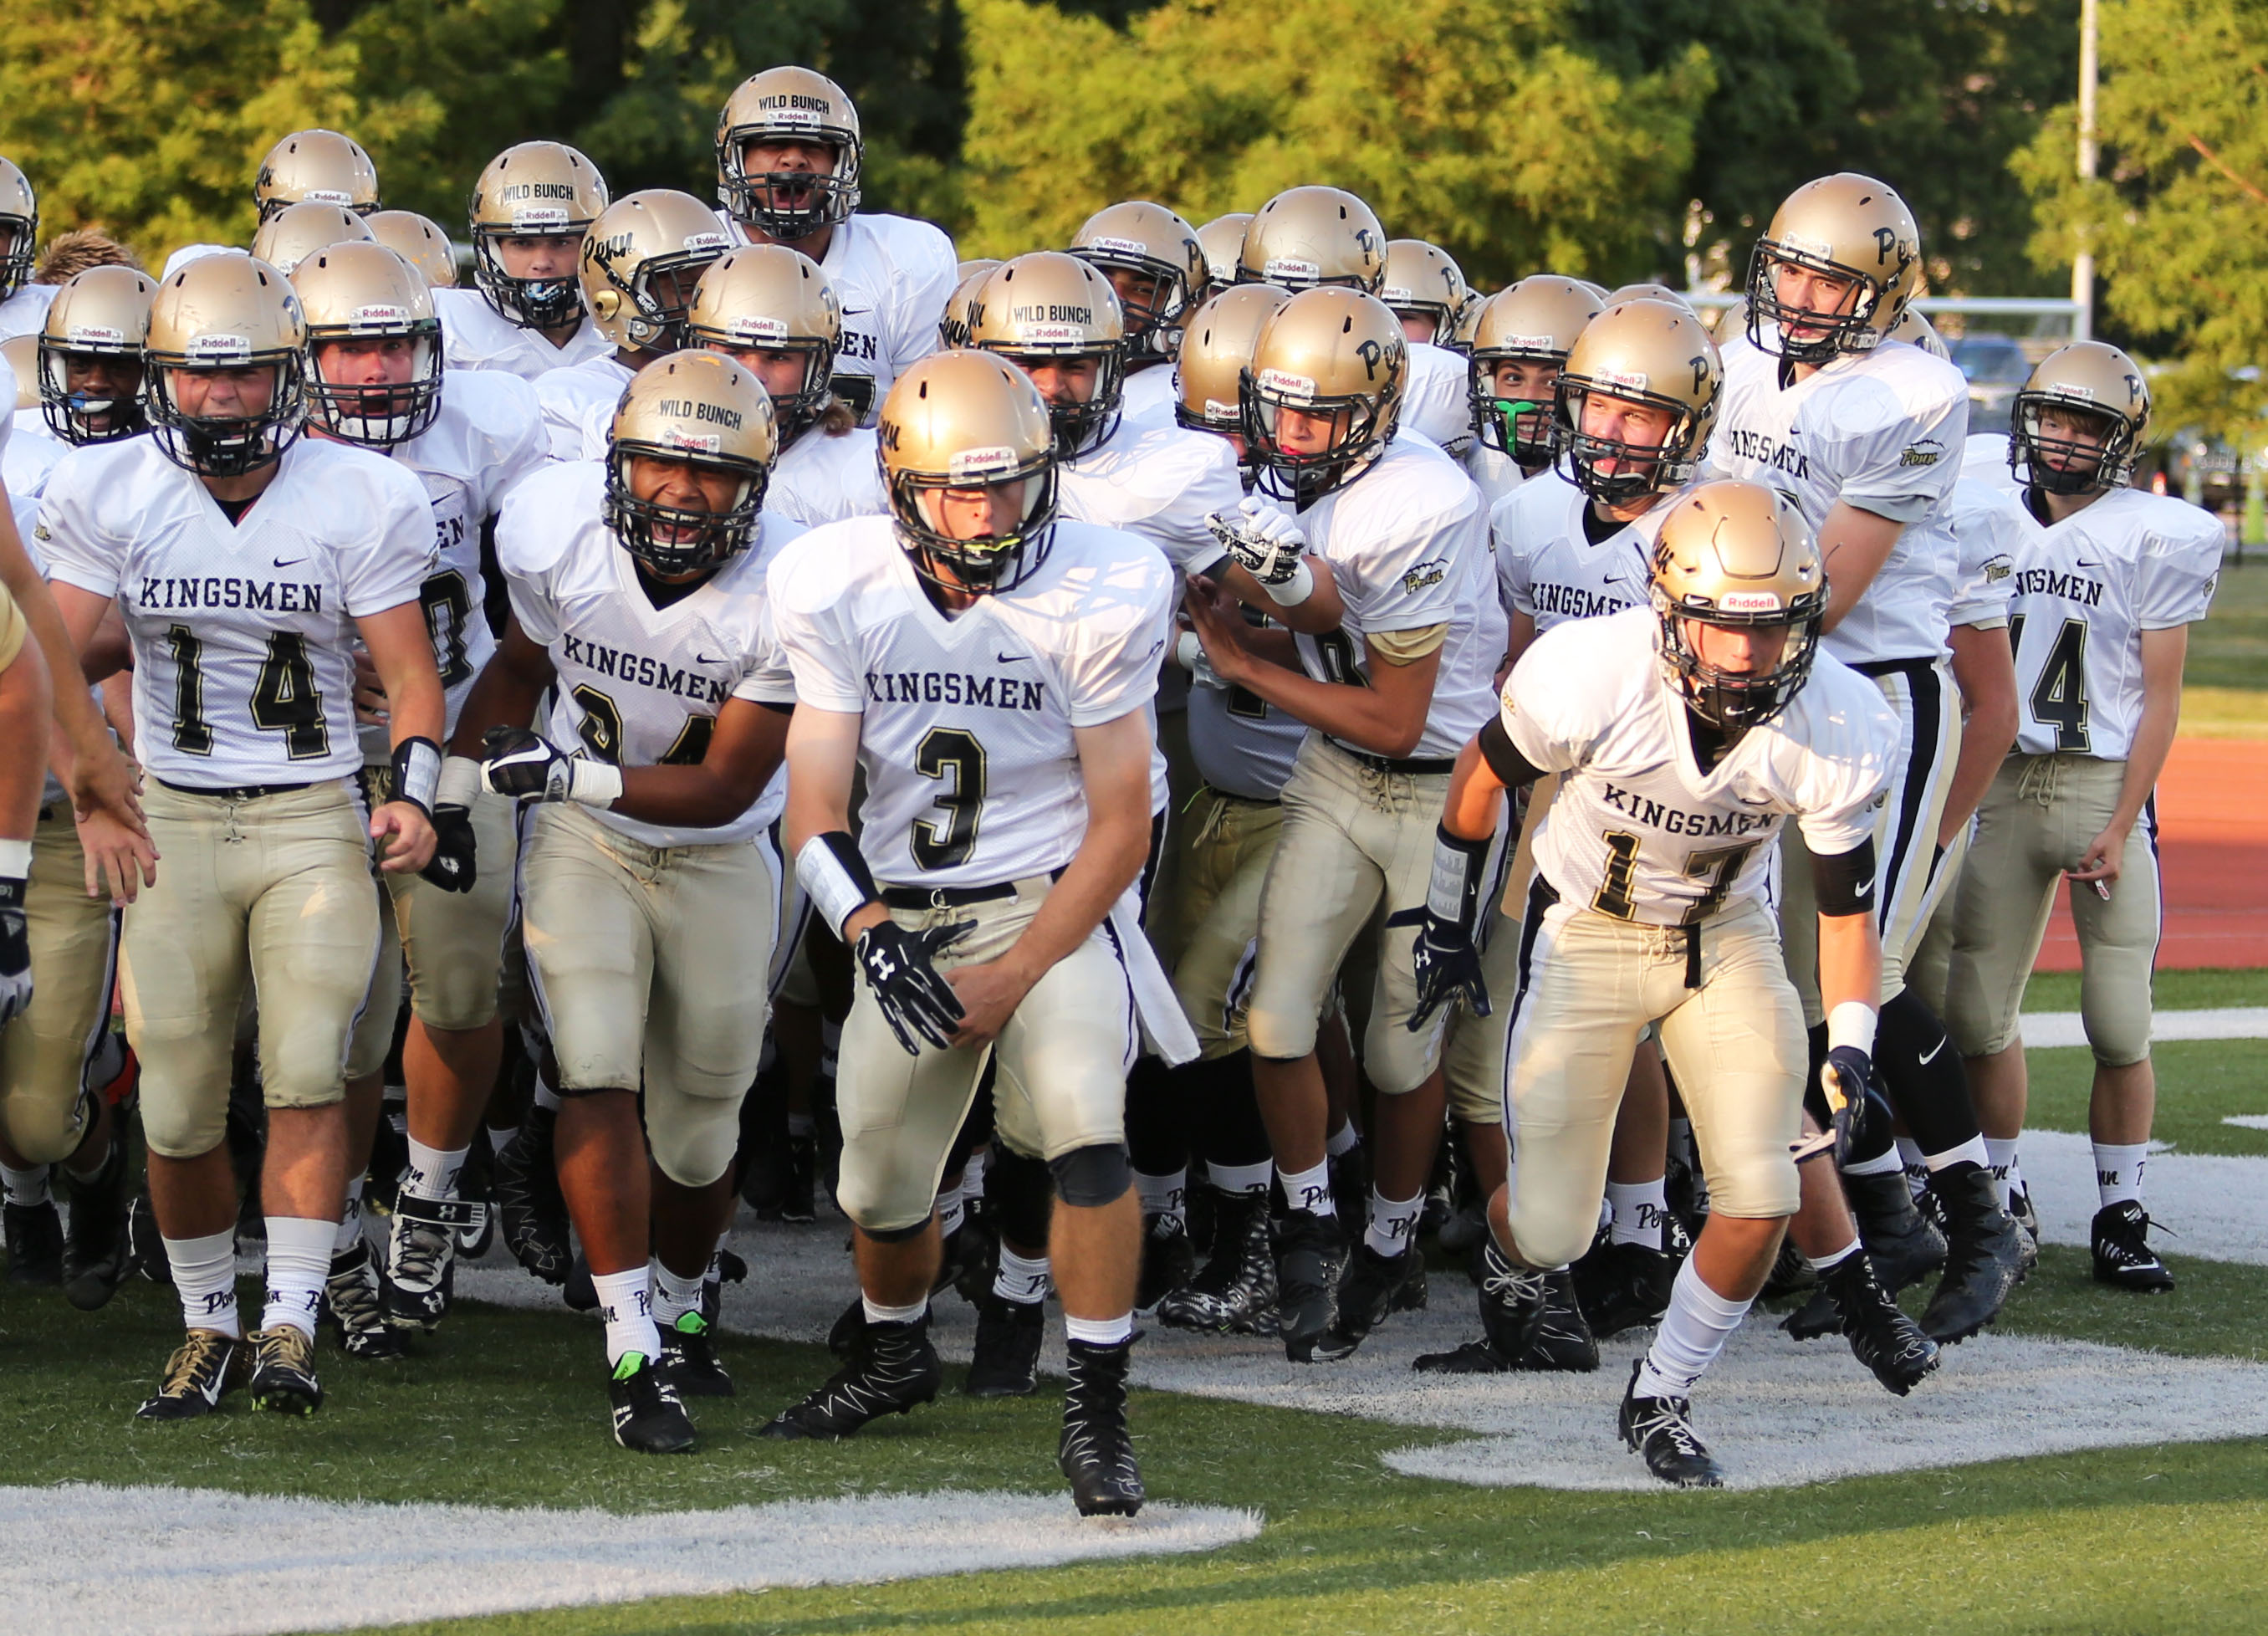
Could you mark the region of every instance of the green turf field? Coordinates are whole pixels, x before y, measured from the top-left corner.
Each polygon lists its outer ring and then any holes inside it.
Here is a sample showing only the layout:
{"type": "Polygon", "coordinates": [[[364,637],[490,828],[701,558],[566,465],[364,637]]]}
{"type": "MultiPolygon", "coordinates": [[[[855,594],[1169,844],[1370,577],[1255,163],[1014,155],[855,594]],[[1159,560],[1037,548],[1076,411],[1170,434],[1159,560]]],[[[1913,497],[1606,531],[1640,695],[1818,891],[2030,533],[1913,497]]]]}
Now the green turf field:
{"type": "Polygon", "coordinates": [[[2201,626],[2192,628],[2184,681],[2191,687],[2260,691],[2268,689],[2268,560],[2250,552],[2244,565],[2227,567],[2222,573],[2210,615],[2201,626]]]}

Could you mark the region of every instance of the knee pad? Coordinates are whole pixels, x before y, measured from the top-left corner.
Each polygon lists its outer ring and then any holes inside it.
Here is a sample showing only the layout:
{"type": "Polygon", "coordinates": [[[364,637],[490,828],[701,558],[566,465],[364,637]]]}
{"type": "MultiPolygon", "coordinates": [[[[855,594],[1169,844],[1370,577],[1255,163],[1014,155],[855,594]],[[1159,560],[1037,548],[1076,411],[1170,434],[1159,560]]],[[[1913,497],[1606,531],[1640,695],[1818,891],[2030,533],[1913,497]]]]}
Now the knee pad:
{"type": "Polygon", "coordinates": [[[660,1092],[649,1084],[645,1111],[648,1139],[655,1164],[669,1180],[684,1188],[702,1188],[714,1183],[731,1168],[739,1143],[741,1096],[709,1097],[660,1092]]]}
{"type": "Polygon", "coordinates": [[[1047,1162],[1057,1192],[1066,1205],[1084,1208],[1097,1208],[1114,1204],[1132,1188],[1132,1170],[1124,1147],[1116,1145],[1097,1145],[1079,1148],[1047,1162]]]}
{"type": "Polygon", "coordinates": [[[869,1240],[877,1243],[892,1244],[908,1242],[918,1237],[927,1230],[930,1225],[930,1218],[925,1218],[919,1222],[902,1227],[877,1229],[861,1227],[858,1230],[869,1240]]]}
{"type": "Polygon", "coordinates": [[[92,1121],[93,1105],[91,1094],[84,1090],[66,1097],[40,1097],[18,1092],[0,1097],[0,1128],[21,1160],[29,1165],[58,1164],[72,1157],[84,1141],[92,1121]]]}
{"type": "Polygon", "coordinates": [[[1052,1199],[1049,1169],[1044,1161],[996,1143],[985,1175],[986,1199],[998,1218],[1003,1238],[1028,1249],[1044,1249],[1048,1242],[1052,1199]]]}

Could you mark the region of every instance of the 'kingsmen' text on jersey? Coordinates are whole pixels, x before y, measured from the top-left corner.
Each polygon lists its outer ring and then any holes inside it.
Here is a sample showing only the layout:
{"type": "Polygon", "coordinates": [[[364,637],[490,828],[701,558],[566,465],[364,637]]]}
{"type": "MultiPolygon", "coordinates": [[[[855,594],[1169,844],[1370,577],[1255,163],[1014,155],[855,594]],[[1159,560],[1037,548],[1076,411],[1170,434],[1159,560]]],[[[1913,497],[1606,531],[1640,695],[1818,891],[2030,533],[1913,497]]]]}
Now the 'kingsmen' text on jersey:
{"type": "Polygon", "coordinates": [[[355,619],[415,602],[437,564],[433,515],[424,487],[410,471],[379,453],[306,437],[287,447],[271,483],[233,526],[199,479],[173,464],[148,436],[71,450],[52,473],[36,529],[53,579],[117,601],[133,649],[136,757],[156,777],[188,788],[306,784],[353,774],[364,763],[352,707],[355,619]]]}
{"type": "Polygon", "coordinates": [[[1650,603],[1651,555],[1668,505],[1660,503],[1594,544],[1586,524],[1592,501],[1574,485],[1549,474],[1506,496],[1491,512],[1491,535],[1499,595],[1507,614],[1527,614],[1539,634],[1569,619],[1596,617],[1650,603]]]}
{"type": "MultiPolygon", "coordinates": [[[[706,755],[717,716],[729,697],[782,704],[793,703],[794,687],[766,623],[765,575],[773,555],[803,531],[785,519],[762,514],[756,541],[691,593],[658,610],[640,584],[632,560],[600,520],[606,468],[596,461],[545,468],[513,488],[496,528],[498,561],[509,580],[513,611],[525,633],[549,653],[558,676],[546,737],[578,755],[623,766],[701,763],[706,755]]],[[[767,829],[784,806],[784,777],[779,776],[740,818],[712,829],[666,828],[607,809],[593,809],[599,820],[630,837],[659,848],[744,841],[767,829]]]]}
{"type": "Polygon", "coordinates": [[[1659,622],[1650,609],[1633,609],[1600,619],[1567,622],[1532,643],[1506,682],[1500,717],[1514,747],[1535,768],[1568,773],[1534,841],[1538,870],[1565,901],[1621,920],[1660,925],[1699,925],[1767,890],[1773,843],[1786,817],[1795,816],[1815,856],[1845,854],[1871,836],[1897,743],[1898,722],[1873,682],[1822,653],[1799,694],[1773,720],[1747,732],[1707,774],[1697,767],[1684,701],[1665,675],[1658,652],[1659,622]]]}
{"type": "MultiPolygon", "coordinates": [[[[523,381],[501,372],[449,371],[445,380],[439,414],[429,430],[394,450],[392,458],[417,475],[430,497],[437,564],[418,593],[446,696],[445,741],[453,731],[463,701],[497,645],[484,611],[485,583],[481,557],[482,526],[500,510],[505,490],[547,460],[544,430],[534,391],[523,381]]],[[[384,764],[391,755],[386,727],[364,726],[362,733],[365,759],[372,764],[384,764]]]]}
{"type": "Polygon", "coordinates": [[[2020,719],[2016,748],[2028,755],[2062,752],[2119,762],[2128,758],[2142,707],[2141,633],[2186,625],[2205,618],[2213,596],[2224,542],[2222,525],[2212,512],[2172,497],[2117,488],[2072,516],[2036,532],[2016,562],[2010,623],[2015,651],[2020,719]]]}
{"type": "Polygon", "coordinates": [[[615,348],[585,313],[563,345],[556,345],[540,331],[516,326],[498,313],[477,289],[446,288],[431,291],[443,329],[445,363],[449,369],[504,372],[532,382],[550,371],[610,356],[615,348]]]}
{"type": "Polygon", "coordinates": [[[1154,547],[1132,536],[1072,520],[1057,522],[1044,562],[1023,582],[946,618],[924,593],[888,517],[856,518],[808,533],[778,556],[770,577],[772,610],[802,707],[862,715],[858,753],[867,782],[859,846],[878,880],[888,885],[990,886],[1064,868],[1079,850],[1088,818],[1074,733],[1143,710],[1152,697],[1170,625],[1172,576],[1154,547]]]}
{"type": "Polygon", "coordinates": [[[573,365],[549,371],[534,382],[553,460],[566,462],[603,459],[608,450],[614,414],[636,371],[620,361],[611,350],[573,365]]]}
{"type": "Polygon", "coordinates": [[[1858,603],[1822,640],[1822,650],[1852,665],[1937,656],[1945,644],[1940,601],[1928,589],[1952,556],[1951,499],[1967,437],[1967,385],[1957,367],[1910,344],[1886,341],[1869,352],[1842,356],[1802,380],[1781,387],[1781,360],[1742,342],[1725,349],[1726,385],[1707,461],[1713,475],[1754,480],[1791,497],[1815,533],[1837,500],[1905,525],[1896,544],[1858,603]]]}
{"type": "Polygon", "coordinates": [[[872,429],[853,427],[836,436],[814,424],[806,430],[777,455],[763,498],[766,512],[786,516],[809,528],[852,516],[880,514],[887,510],[887,496],[879,466],[876,433],[872,429]]]}
{"type": "Polygon", "coordinates": [[[1505,621],[1495,594],[1478,494],[1456,464],[1428,442],[1397,438],[1372,466],[1296,516],[1311,556],[1329,564],[1346,612],[1340,630],[1320,635],[1297,634],[1296,645],[1308,675],[1326,682],[1367,686],[1371,663],[1366,637],[1447,627],[1427,723],[1412,758],[1454,757],[1491,712],[1494,670],[1504,652],[1505,621]]]}

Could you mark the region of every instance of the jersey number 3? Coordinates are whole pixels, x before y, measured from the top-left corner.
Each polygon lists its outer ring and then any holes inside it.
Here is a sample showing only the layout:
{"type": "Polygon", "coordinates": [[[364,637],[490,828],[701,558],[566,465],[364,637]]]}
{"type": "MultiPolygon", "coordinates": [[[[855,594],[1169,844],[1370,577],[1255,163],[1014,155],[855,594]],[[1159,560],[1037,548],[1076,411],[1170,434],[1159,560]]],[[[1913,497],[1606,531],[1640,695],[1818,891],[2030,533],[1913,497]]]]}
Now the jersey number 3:
{"type": "Polygon", "coordinates": [[[985,749],[972,733],[960,728],[932,727],[917,746],[916,767],[923,776],[949,783],[935,800],[944,821],[917,820],[910,829],[909,846],[914,861],[925,871],[944,871],[968,861],[977,836],[988,783],[985,749]]]}

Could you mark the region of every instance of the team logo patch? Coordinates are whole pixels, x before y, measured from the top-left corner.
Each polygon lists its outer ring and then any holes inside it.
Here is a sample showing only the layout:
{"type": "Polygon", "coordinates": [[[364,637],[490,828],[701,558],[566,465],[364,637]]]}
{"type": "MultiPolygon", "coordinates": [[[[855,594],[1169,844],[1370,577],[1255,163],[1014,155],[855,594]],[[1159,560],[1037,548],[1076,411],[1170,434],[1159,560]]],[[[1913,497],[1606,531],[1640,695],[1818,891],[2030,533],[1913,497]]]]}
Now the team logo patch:
{"type": "Polygon", "coordinates": [[[1313,379],[1273,368],[1259,371],[1258,384],[1263,392],[1270,396],[1294,402],[1311,402],[1316,395],[1316,385],[1313,379]]]}
{"type": "Polygon", "coordinates": [[[564,207],[555,205],[525,205],[513,208],[511,217],[513,230],[522,232],[536,232],[564,227],[570,224],[569,211],[564,207]]]}
{"type": "Polygon", "coordinates": [[[955,482],[989,481],[1013,474],[1019,464],[1015,449],[1005,446],[961,450],[953,455],[948,464],[948,476],[955,482]]]}
{"type": "Polygon", "coordinates": [[[1264,263],[1263,269],[1263,280],[1272,283],[1290,283],[1294,281],[1318,279],[1321,276],[1320,264],[1312,261],[1285,257],[1270,257],[1264,263]]]}
{"type": "Polygon", "coordinates": [[[1929,467],[1938,464],[1944,453],[1944,446],[1934,438],[1923,438],[1902,451],[1900,461],[1901,467],[1929,467]]]}
{"type": "Polygon", "coordinates": [[[784,341],[790,338],[788,326],[782,321],[763,315],[746,315],[734,318],[727,326],[733,340],[744,342],[784,341]]]}
{"type": "Polygon", "coordinates": [[[1719,599],[1719,606],[1723,611],[1730,613],[1756,613],[1777,611],[1783,606],[1777,594],[1767,591],[1735,591],[1727,593],[1719,599]]]}
{"type": "Polygon", "coordinates": [[[92,325],[74,325],[69,329],[66,338],[66,346],[122,345],[126,339],[123,332],[114,328],[92,325]]]}
{"type": "Polygon", "coordinates": [[[1406,591],[1413,593],[1440,582],[1445,578],[1447,565],[1447,558],[1435,558],[1416,565],[1403,576],[1403,584],[1406,591]]]}
{"type": "Polygon", "coordinates": [[[184,350],[188,357],[202,362],[248,361],[253,351],[249,337],[239,335],[212,333],[191,338],[184,350]]]}

